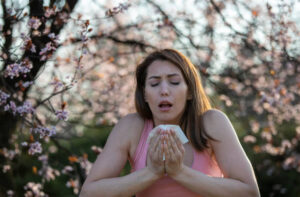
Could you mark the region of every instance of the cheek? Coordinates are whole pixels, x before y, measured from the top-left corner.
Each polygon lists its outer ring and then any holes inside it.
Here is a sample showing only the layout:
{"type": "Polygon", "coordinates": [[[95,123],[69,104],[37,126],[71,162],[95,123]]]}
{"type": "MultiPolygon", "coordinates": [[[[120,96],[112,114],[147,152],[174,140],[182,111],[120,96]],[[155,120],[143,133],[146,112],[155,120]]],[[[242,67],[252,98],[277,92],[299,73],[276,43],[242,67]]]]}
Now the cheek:
{"type": "Polygon", "coordinates": [[[153,97],[154,93],[150,90],[146,88],[145,92],[144,96],[145,94],[145,101],[148,102],[149,105],[153,102],[154,98],[153,97]]]}

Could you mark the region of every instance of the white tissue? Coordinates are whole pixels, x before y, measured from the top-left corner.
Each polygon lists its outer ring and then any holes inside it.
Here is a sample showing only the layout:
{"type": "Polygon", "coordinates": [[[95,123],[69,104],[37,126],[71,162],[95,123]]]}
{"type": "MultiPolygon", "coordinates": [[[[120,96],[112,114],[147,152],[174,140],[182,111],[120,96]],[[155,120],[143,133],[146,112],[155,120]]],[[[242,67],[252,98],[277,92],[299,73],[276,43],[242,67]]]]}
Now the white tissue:
{"type": "MultiPolygon", "coordinates": [[[[159,128],[163,130],[171,129],[175,131],[176,136],[180,139],[181,143],[184,144],[188,142],[188,140],[184,133],[178,125],[160,125],[156,127],[149,133],[149,135],[147,139],[147,143],[151,142],[150,141],[150,140],[158,130],[159,128]]],[[[165,156],[163,153],[163,161],[165,160],[165,156]]]]}

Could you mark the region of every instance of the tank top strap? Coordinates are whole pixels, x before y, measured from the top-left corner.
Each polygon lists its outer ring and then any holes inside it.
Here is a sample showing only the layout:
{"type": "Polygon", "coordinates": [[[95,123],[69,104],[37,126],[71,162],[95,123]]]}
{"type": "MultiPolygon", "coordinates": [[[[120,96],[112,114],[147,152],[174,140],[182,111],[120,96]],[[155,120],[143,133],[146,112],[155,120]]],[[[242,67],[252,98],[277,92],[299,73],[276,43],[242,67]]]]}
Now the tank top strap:
{"type": "Polygon", "coordinates": [[[141,156],[145,156],[146,151],[148,146],[146,142],[147,142],[147,139],[150,132],[153,128],[153,124],[152,120],[148,119],[145,119],[144,128],[141,135],[139,142],[134,155],[134,163],[135,163],[139,160],[141,156]]]}

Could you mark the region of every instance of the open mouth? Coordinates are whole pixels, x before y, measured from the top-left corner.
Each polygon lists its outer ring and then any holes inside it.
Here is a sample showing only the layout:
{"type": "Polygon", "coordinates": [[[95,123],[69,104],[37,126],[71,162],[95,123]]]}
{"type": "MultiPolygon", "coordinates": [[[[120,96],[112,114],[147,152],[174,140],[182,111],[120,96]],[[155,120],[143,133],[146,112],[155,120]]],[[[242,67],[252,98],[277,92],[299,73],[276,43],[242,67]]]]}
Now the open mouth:
{"type": "Polygon", "coordinates": [[[167,101],[162,101],[164,102],[160,102],[160,104],[158,106],[161,111],[169,111],[173,105],[173,104],[167,101]]]}
{"type": "Polygon", "coordinates": [[[172,104],[159,104],[159,108],[163,108],[172,107],[172,104]]]}

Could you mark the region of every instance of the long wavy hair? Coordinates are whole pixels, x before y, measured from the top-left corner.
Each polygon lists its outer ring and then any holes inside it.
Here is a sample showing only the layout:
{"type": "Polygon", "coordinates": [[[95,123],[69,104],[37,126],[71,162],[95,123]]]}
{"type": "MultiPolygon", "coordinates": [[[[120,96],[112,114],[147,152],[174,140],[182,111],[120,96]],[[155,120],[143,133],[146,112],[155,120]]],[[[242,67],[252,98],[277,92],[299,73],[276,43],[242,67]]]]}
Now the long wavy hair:
{"type": "Polygon", "coordinates": [[[142,118],[147,119],[153,119],[151,110],[149,106],[145,100],[145,83],[147,75],[147,70],[148,66],[156,60],[162,60],[170,62],[180,69],[183,75],[185,81],[188,87],[188,91],[192,98],[186,101],[186,105],[185,110],[180,119],[180,126],[183,130],[191,143],[192,143],[193,147],[200,151],[202,151],[208,147],[208,139],[214,140],[204,129],[203,125],[202,114],[208,110],[212,108],[208,98],[205,93],[203,87],[201,83],[201,79],[198,71],[196,68],[187,57],[178,51],[173,49],[163,49],[151,53],[137,66],[136,71],[136,80],[135,101],[135,105],[137,112],[142,118]]]}

